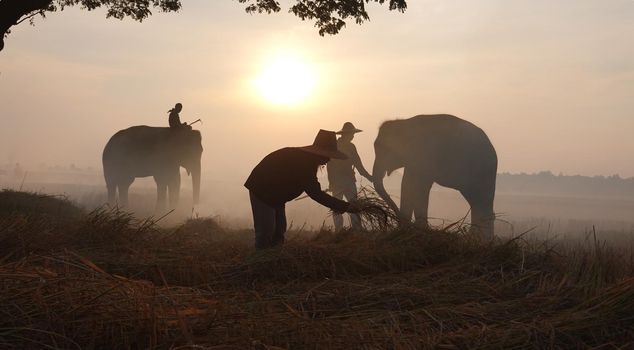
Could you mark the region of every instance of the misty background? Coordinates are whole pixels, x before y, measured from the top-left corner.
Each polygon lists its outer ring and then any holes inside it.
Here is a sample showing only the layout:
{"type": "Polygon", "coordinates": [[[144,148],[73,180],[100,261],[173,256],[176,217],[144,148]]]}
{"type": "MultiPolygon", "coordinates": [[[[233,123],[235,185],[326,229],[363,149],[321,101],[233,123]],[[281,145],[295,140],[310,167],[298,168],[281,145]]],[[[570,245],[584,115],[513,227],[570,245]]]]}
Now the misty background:
{"type": "MultiPolygon", "coordinates": [[[[446,112],[470,121],[485,130],[499,154],[499,175],[495,209],[518,230],[534,225],[555,230],[602,228],[632,232],[634,156],[634,44],[634,2],[630,0],[486,1],[431,0],[409,1],[407,13],[399,14],[373,4],[369,5],[371,21],[359,27],[351,23],[335,37],[319,37],[312,25],[287,14],[249,16],[236,1],[189,0],[177,14],[156,13],[143,23],[106,19],[103,11],[86,12],[71,8],[36,21],[35,27],[24,24],[14,28],[0,57],[0,186],[64,194],[91,208],[105,201],[105,186],[101,172],[101,151],[112,133],[133,125],[167,126],[167,111],[177,102],[183,103],[182,121],[204,120],[196,126],[203,134],[201,204],[191,212],[191,183],[183,178],[180,215],[217,215],[229,224],[250,226],[249,194],[242,185],[252,168],[267,154],[281,147],[310,145],[318,129],[338,130],[346,120],[366,131],[356,135],[354,142],[367,169],[373,166],[372,144],[382,120],[446,112]],[[272,56],[290,54],[309,62],[318,77],[314,91],[307,101],[294,106],[274,106],[259,98],[251,83],[272,56]]],[[[430,200],[430,214],[439,224],[466,216],[468,207],[456,191],[435,187],[430,200]]],[[[307,199],[288,204],[288,215],[294,226],[332,224],[326,209],[307,199]]],[[[131,205],[141,212],[150,212],[154,204],[155,188],[152,178],[138,179],[131,187],[131,205]]],[[[385,186],[398,198],[399,172],[385,186]]],[[[318,176],[326,189],[325,169],[318,176]]]]}

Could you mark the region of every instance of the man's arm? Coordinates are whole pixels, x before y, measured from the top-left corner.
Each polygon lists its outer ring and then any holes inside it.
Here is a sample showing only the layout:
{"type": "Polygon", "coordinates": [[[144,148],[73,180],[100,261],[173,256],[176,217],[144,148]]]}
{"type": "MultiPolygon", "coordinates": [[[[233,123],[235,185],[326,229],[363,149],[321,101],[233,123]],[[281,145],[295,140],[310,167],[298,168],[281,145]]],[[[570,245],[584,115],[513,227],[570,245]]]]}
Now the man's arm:
{"type": "Polygon", "coordinates": [[[331,209],[336,212],[347,212],[349,208],[349,203],[331,196],[321,190],[321,187],[316,177],[308,183],[304,191],[308,194],[308,196],[317,202],[331,209]]]}
{"type": "Polygon", "coordinates": [[[359,156],[356,147],[353,143],[350,152],[349,156],[354,166],[360,174],[369,180],[372,181],[372,175],[365,169],[359,156]]]}

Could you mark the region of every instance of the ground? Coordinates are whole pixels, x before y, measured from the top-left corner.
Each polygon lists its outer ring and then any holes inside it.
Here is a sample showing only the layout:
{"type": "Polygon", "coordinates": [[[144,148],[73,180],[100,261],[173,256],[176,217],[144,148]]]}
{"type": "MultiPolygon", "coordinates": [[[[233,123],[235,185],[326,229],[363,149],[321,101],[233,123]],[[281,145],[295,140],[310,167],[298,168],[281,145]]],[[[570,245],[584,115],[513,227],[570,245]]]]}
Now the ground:
{"type": "Polygon", "coordinates": [[[631,248],[604,245],[592,236],[585,246],[524,241],[523,237],[485,242],[477,241],[458,226],[440,232],[411,228],[393,228],[380,232],[291,232],[284,247],[255,253],[252,231],[225,229],[209,218],[193,218],[175,227],[162,227],[151,219],[139,220],[121,210],[103,208],[87,213],[62,198],[3,191],[0,198],[0,268],[0,346],[4,348],[89,348],[332,349],[462,349],[466,348],[525,349],[629,348],[634,346],[634,261],[631,248]]]}

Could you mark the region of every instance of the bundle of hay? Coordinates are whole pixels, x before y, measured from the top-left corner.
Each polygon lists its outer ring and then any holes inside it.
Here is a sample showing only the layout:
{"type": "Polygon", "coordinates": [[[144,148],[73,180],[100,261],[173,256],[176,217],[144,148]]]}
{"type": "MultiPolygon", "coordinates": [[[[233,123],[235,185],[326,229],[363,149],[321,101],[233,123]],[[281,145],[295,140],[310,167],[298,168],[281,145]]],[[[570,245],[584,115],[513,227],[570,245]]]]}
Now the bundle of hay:
{"type": "Polygon", "coordinates": [[[369,231],[378,231],[382,232],[392,230],[396,228],[401,227],[402,223],[399,213],[395,212],[382,198],[380,198],[374,189],[370,187],[362,187],[359,192],[356,200],[351,203],[360,209],[357,213],[360,217],[364,228],[369,231]]]}

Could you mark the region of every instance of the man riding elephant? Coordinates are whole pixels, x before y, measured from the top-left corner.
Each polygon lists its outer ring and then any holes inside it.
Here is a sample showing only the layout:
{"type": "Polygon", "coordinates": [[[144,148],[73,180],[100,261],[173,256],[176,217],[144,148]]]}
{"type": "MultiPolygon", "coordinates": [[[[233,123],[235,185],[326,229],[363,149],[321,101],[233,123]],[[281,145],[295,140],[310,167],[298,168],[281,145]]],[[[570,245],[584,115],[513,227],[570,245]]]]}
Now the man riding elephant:
{"type": "Polygon", "coordinates": [[[175,129],[184,128],[191,129],[191,126],[184,122],[182,122],[181,123],[179,114],[182,110],[182,104],[180,103],[176,103],[174,107],[168,111],[169,115],[168,120],[170,128],[175,129]]]}

